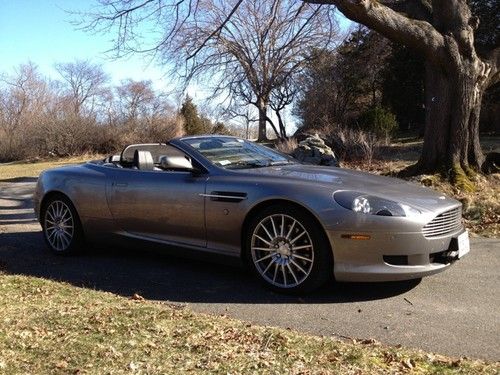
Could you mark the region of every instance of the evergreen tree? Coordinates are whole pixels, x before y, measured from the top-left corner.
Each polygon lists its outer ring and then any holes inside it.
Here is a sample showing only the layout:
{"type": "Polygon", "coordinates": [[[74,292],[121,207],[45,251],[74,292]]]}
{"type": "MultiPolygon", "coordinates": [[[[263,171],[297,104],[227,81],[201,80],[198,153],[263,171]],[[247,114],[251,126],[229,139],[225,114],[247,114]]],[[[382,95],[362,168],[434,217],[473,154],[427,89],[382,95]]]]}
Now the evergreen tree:
{"type": "Polygon", "coordinates": [[[206,133],[205,121],[198,113],[197,107],[190,96],[186,96],[181,108],[180,112],[184,120],[184,127],[186,135],[195,135],[202,134],[206,133]]]}

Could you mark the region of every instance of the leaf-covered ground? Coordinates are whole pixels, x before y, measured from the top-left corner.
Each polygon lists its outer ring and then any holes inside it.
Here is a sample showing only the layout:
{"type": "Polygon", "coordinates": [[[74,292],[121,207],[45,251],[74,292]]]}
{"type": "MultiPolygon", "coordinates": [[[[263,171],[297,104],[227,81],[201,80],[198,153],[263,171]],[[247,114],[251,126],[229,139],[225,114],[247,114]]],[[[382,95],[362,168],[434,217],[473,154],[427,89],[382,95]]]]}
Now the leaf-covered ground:
{"type": "Polygon", "coordinates": [[[439,373],[494,374],[500,372],[500,364],[468,359],[456,359],[403,348],[383,346],[372,340],[361,342],[344,342],[329,338],[310,336],[283,329],[260,327],[225,317],[200,314],[169,304],[147,301],[136,295],[128,299],[108,293],[76,287],[68,284],[31,277],[0,274],[0,374],[42,374],[46,373],[77,374],[105,374],[136,373],[149,374],[172,373],[221,373],[226,374],[255,373],[278,374],[320,374],[439,373]]]}

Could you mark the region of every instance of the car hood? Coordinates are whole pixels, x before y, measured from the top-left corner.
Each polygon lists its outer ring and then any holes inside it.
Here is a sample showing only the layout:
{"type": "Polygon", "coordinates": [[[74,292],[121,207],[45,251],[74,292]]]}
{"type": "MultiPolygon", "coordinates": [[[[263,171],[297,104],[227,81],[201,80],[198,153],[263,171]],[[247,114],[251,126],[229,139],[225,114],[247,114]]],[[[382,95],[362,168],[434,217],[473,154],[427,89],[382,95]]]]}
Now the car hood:
{"type": "Polygon", "coordinates": [[[260,176],[272,176],[294,180],[299,183],[312,183],[331,189],[333,192],[343,190],[355,191],[407,204],[417,208],[434,211],[460,205],[459,202],[440,193],[425,187],[399,179],[348,169],[299,164],[290,164],[290,165],[261,168],[246,170],[247,173],[260,176]]]}

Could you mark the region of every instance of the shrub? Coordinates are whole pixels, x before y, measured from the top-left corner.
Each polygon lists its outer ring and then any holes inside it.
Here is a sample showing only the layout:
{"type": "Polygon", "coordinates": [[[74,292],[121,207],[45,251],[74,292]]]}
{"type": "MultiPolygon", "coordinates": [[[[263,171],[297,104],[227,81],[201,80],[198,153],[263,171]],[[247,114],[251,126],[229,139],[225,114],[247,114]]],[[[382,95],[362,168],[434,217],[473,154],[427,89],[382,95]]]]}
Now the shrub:
{"type": "Polygon", "coordinates": [[[397,130],[398,126],[395,115],[390,111],[382,107],[377,106],[366,111],[360,116],[359,120],[359,124],[362,130],[375,134],[379,137],[389,139],[394,133],[397,130]]]}
{"type": "Polygon", "coordinates": [[[382,141],[376,134],[357,129],[352,129],[340,126],[336,126],[328,132],[329,133],[325,136],[327,144],[331,146],[333,150],[340,159],[348,161],[359,160],[365,161],[370,164],[382,141]]]}
{"type": "Polygon", "coordinates": [[[287,138],[289,139],[279,140],[276,144],[276,149],[283,153],[287,154],[291,154],[298,146],[298,141],[294,138],[287,138]]]}

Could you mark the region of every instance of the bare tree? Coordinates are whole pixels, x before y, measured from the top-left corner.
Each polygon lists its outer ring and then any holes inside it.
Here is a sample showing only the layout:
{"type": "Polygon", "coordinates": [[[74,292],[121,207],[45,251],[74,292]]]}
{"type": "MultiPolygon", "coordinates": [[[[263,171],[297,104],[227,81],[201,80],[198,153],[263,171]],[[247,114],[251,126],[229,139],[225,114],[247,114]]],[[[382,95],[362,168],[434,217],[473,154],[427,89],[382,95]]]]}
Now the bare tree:
{"type": "Polygon", "coordinates": [[[131,142],[144,141],[157,141],[169,139],[182,134],[182,120],[168,100],[166,95],[162,92],[155,90],[153,84],[150,80],[140,81],[129,79],[122,81],[121,85],[116,87],[114,119],[112,122],[116,125],[121,126],[120,132],[128,134],[127,141],[131,142]]]}
{"type": "Polygon", "coordinates": [[[75,115],[79,116],[82,115],[83,108],[87,105],[87,111],[93,112],[96,101],[99,97],[105,94],[106,88],[105,86],[110,78],[103,72],[102,65],[94,64],[86,60],[76,60],[75,62],[61,63],[56,64],[55,68],[63,80],[65,85],[65,97],[72,107],[75,115]]]}
{"type": "Polygon", "coordinates": [[[119,103],[119,112],[124,123],[137,121],[140,117],[145,117],[153,114],[159,105],[151,81],[136,81],[129,79],[121,82],[122,84],[116,88],[117,96],[119,103]]]}
{"type": "MultiPolygon", "coordinates": [[[[274,90],[271,94],[270,99],[270,107],[274,112],[278,121],[279,137],[283,139],[287,138],[286,125],[284,121],[284,117],[283,112],[288,106],[292,104],[297,96],[299,89],[298,85],[296,84],[295,77],[290,77],[289,80],[279,87],[274,90]]],[[[273,129],[277,129],[270,118],[268,118],[268,122],[270,122],[273,128],[273,129]]]]}
{"type": "Polygon", "coordinates": [[[19,141],[23,135],[29,136],[28,132],[32,127],[36,126],[37,121],[44,112],[47,98],[47,85],[38,72],[37,66],[30,62],[29,63],[20,65],[13,74],[2,77],[2,81],[5,85],[0,92],[0,127],[7,139],[6,146],[7,150],[3,151],[5,157],[13,157],[17,147],[16,140],[19,141]]]}
{"type": "MultiPolygon", "coordinates": [[[[142,23],[156,24],[162,32],[152,45],[143,47],[142,52],[155,51],[164,60],[175,64],[175,71],[180,72],[186,83],[196,78],[207,83],[213,88],[213,97],[229,94],[229,101],[255,106],[259,113],[259,140],[266,140],[266,122],[270,122],[267,112],[276,91],[286,85],[290,85],[303,66],[303,56],[311,46],[325,46],[329,44],[335,29],[331,16],[332,8],[312,5],[291,0],[260,0],[250,1],[234,0],[230,1],[218,0],[189,0],[177,2],[165,1],[117,1],[101,0],[102,7],[100,13],[93,15],[89,28],[117,28],[115,51],[120,54],[139,51],[137,45],[143,46],[136,32],[142,23]]],[[[276,136],[282,135],[274,125],[276,136]]]]}
{"type": "Polygon", "coordinates": [[[310,0],[315,3],[335,5],[345,16],[370,28],[377,31],[391,40],[408,46],[426,58],[426,127],[423,150],[418,163],[405,172],[411,173],[434,172],[444,167],[449,171],[453,180],[462,175],[464,171],[469,173],[471,167],[476,170],[480,170],[484,158],[479,142],[479,118],[482,97],[486,89],[500,81],[500,45],[486,51],[475,48],[475,33],[479,25],[479,19],[473,15],[466,0],[388,0],[384,1],[360,0],[310,0]]]}

